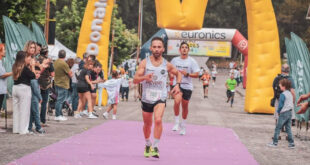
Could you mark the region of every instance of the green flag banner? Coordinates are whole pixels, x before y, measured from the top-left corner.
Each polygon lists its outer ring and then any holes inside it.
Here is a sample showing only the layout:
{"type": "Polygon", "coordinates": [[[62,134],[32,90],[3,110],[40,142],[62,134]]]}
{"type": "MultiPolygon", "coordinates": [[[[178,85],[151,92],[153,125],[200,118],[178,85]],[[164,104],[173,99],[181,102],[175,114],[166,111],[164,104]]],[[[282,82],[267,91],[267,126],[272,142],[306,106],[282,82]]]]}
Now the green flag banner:
{"type": "Polygon", "coordinates": [[[22,33],[22,37],[21,40],[22,38],[22,43],[26,43],[27,41],[31,40],[36,42],[36,38],[33,32],[26,26],[22,24],[18,23],[16,24],[20,33],[21,35],[22,33]]]}
{"type": "Polygon", "coordinates": [[[32,29],[35,36],[37,42],[43,45],[47,45],[47,43],[45,39],[45,37],[42,30],[41,29],[39,25],[34,22],[32,22],[32,29]]]}
{"type": "MultiPolygon", "coordinates": [[[[302,39],[295,34],[291,32],[291,39],[285,38],[285,42],[288,60],[288,64],[290,65],[290,74],[292,77],[296,87],[295,89],[296,97],[296,101],[303,94],[309,93],[310,91],[310,84],[309,86],[310,78],[310,62],[309,51],[306,45],[302,39]]],[[[304,121],[308,122],[309,118],[309,109],[305,114],[301,114],[301,115],[296,114],[296,118],[300,121],[304,121]]],[[[294,109],[296,113],[299,109],[299,107],[296,107],[296,103],[294,109]]]]}

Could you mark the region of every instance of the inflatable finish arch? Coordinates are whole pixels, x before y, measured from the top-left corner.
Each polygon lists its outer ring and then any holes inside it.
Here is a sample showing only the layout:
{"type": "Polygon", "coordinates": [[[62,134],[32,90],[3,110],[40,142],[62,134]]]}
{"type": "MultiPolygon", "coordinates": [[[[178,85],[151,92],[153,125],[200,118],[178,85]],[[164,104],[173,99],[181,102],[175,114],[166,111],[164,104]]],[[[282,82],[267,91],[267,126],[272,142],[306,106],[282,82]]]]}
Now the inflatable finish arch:
{"type": "MultiPolygon", "coordinates": [[[[273,113],[274,109],[270,105],[270,99],[273,97],[272,84],[274,78],[280,71],[280,51],[278,31],[276,20],[271,0],[245,0],[247,13],[248,31],[248,41],[249,45],[248,60],[247,79],[245,107],[245,111],[251,113],[273,113]]],[[[206,6],[207,0],[183,0],[183,4],[177,4],[180,0],[156,0],[156,11],[161,13],[157,13],[157,24],[162,28],[180,29],[185,30],[196,28],[201,29],[196,25],[201,25],[204,13],[202,7],[198,7],[199,3],[202,6],[206,6]],[[175,6],[178,13],[174,13],[175,10],[170,9],[175,6]],[[189,10],[188,6],[192,6],[189,10]],[[173,13],[169,17],[169,13],[173,13]]]]}

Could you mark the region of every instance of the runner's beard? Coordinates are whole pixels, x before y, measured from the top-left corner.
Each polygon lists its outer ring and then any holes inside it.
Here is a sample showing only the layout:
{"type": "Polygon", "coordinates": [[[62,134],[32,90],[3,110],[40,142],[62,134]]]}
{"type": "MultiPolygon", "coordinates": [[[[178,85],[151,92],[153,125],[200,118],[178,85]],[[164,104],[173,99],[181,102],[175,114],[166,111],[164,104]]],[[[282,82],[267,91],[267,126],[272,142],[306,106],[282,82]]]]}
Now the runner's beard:
{"type": "Polygon", "coordinates": [[[156,60],[160,58],[161,56],[161,54],[159,53],[154,53],[153,55],[156,60]]]}

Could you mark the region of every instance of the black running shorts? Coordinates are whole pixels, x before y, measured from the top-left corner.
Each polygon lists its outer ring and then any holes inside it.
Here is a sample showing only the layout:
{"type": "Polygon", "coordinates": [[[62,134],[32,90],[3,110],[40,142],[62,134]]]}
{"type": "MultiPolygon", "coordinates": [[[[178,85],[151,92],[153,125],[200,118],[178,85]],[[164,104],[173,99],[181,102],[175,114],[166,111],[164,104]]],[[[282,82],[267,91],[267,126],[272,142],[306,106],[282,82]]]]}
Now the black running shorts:
{"type": "Polygon", "coordinates": [[[89,92],[90,91],[89,87],[77,87],[77,89],[78,93],[82,93],[89,92]]]}
{"type": "Polygon", "coordinates": [[[180,87],[181,92],[183,93],[182,96],[183,99],[189,101],[191,97],[192,93],[192,90],[184,89],[180,87]]]}
{"type": "Polygon", "coordinates": [[[203,89],[207,88],[209,85],[203,85],[203,89]]]}
{"type": "Polygon", "coordinates": [[[212,77],[213,81],[216,81],[216,77],[212,77]]]}
{"type": "MultiPolygon", "coordinates": [[[[192,91],[190,90],[184,89],[180,87],[180,89],[182,93],[182,99],[189,101],[191,97],[192,93],[192,91]]],[[[173,88],[171,89],[173,89],[175,85],[171,87],[173,88]]]]}
{"type": "Polygon", "coordinates": [[[96,93],[97,89],[96,87],[94,90],[93,89],[92,91],[90,87],[90,92],[92,93],[96,93]]]}
{"type": "Polygon", "coordinates": [[[228,90],[226,91],[227,97],[227,98],[234,97],[234,92],[230,91],[232,90],[228,90]]]}
{"type": "Polygon", "coordinates": [[[165,101],[159,100],[153,104],[146,103],[142,101],[140,102],[142,103],[141,107],[144,112],[154,113],[152,112],[154,112],[154,108],[157,104],[162,103],[164,103],[166,107],[166,99],[165,101]]]}

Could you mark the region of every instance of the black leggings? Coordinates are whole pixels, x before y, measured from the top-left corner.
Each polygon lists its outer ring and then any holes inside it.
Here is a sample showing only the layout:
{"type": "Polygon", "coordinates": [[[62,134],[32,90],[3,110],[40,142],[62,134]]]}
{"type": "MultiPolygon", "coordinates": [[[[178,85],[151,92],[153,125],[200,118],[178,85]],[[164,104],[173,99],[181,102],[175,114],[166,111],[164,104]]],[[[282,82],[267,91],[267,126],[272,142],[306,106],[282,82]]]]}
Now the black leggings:
{"type": "Polygon", "coordinates": [[[0,94],[0,111],[2,108],[3,102],[5,94],[0,94]]]}

